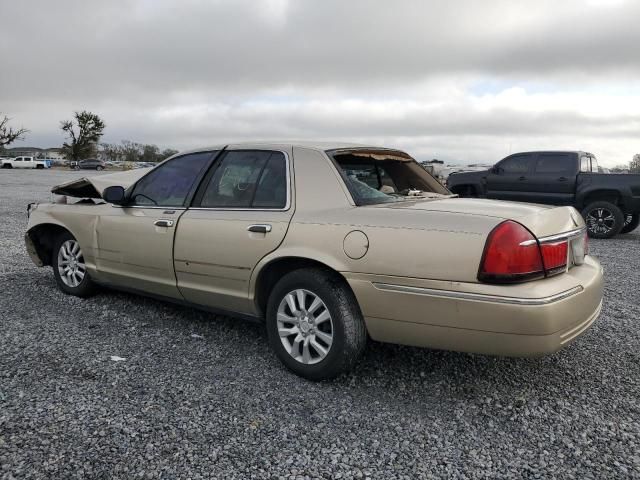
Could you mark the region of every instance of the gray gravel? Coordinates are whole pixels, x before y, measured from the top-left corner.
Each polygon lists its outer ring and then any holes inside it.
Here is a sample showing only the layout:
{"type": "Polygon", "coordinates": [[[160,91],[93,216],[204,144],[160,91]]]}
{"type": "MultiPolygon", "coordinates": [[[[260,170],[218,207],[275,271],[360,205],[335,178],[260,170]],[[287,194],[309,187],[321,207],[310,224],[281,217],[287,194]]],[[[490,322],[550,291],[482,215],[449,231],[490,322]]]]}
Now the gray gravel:
{"type": "Polygon", "coordinates": [[[0,177],[0,478],[375,478],[609,478],[640,477],[640,293],[640,230],[608,241],[591,241],[592,251],[605,264],[606,294],[602,316],[589,333],[564,351],[542,359],[505,359],[370,343],[364,359],[352,373],[330,383],[313,384],[287,373],[269,349],[262,326],[108,290],[85,301],[58,292],[50,269],[38,269],[27,259],[22,242],[26,202],[47,199],[50,186],[84,175],[72,172],[0,171],[0,177]]]}

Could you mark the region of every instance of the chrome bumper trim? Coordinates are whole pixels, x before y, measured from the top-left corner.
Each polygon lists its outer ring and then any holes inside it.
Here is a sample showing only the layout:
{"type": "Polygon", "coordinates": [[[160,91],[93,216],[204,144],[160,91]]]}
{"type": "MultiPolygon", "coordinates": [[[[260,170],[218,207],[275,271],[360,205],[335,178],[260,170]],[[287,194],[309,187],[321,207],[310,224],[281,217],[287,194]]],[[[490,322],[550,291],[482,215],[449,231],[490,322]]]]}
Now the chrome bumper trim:
{"type": "Polygon", "coordinates": [[[538,298],[530,298],[510,297],[475,293],[436,289],[416,287],[372,282],[373,286],[379,290],[422,295],[433,297],[445,298],[470,301],[477,301],[516,305],[547,305],[565,299],[583,291],[583,286],[577,286],[565,291],[550,296],[538,298]]]}

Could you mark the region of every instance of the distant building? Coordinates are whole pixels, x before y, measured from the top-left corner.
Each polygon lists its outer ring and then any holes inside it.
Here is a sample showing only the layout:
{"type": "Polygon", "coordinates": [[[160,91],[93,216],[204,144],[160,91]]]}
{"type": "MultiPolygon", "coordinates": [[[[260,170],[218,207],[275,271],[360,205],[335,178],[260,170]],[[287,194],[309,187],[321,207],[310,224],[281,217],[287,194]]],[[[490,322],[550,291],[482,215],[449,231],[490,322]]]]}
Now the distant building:
{"type": "Polygon", "coordinates": [[[19,147],[5,148],[2,155],[12,157],[24,156],[44,158],[55,160],[66,160],[61,148],[45,148],[31,147],[25,146],[27,147],[19,147]]]}

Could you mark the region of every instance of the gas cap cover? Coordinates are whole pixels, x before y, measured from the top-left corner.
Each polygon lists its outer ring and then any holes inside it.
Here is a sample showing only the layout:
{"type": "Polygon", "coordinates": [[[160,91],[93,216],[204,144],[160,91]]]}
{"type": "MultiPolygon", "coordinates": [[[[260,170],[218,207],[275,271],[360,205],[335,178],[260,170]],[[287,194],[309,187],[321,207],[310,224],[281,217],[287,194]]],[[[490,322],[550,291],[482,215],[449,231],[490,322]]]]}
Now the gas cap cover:
{"type": "Polygon", "coordinates": [[[369,247],[369,240],[365,233],[361,231],[356,230],[350,232],[345,236],[343,244],[344,251],[347,256],[352,259],[359,259],[365,256],[369,247]]]}

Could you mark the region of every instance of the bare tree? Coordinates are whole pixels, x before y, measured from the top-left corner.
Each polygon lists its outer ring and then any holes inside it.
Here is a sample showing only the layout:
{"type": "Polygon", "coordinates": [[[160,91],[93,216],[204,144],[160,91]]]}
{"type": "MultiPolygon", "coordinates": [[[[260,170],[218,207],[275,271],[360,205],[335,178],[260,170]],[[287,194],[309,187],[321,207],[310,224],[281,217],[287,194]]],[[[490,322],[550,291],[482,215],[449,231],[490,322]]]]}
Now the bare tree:
{"type": "Polygon", "coordinates": [[[640,154],[635,154],[632,160],[629,164],[629,172],[632,173],[640,173],[640,154]]]}
{"type": "Polygon", "coordinates": [[[6,116],[0,119],[0,149],[2,149],[15,141],[24,139],[24,135],[30,131],[24,128],[14,129],[8,125],[10,119],[6,116]]]}
{"type": "Polygon", "coordinates": [[[68,159],[76,161],[96,153],[96,147],[98,142],[104,131],[105,125],[98,115],[87,111],[83,111],[74,113],[75,125],[73,120],[62,121],[60,127],[62,131],[66,133],[68,141],[63,144],[62,150],[68,159]]]}

